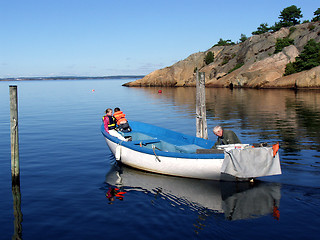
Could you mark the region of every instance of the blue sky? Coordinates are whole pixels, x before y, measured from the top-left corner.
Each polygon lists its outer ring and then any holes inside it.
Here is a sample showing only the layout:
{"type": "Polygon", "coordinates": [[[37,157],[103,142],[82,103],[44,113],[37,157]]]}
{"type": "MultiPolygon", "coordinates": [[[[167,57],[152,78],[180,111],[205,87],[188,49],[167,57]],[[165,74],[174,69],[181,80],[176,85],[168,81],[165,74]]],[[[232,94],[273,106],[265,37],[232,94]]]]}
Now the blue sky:
{"type": "Polygon", "coordinates": [[[169,66],[195,52],[205,51],[218,42],[220,38],[238,41],[242,33],[249,37],[254,30],[262,23],[274,24],[283,9],[294,4],[301,9],[304,20],[313,18],[313,12],[320,7],[320,0],[303,0],[299,1],[275,0],[262,1],[252,0],[245,1],[187,0],[113,0],[0,0],[0,25],[1,29],[0,44],[0,77],[65,76],[137,75],[147,74],[155,70],[169,66]]]}

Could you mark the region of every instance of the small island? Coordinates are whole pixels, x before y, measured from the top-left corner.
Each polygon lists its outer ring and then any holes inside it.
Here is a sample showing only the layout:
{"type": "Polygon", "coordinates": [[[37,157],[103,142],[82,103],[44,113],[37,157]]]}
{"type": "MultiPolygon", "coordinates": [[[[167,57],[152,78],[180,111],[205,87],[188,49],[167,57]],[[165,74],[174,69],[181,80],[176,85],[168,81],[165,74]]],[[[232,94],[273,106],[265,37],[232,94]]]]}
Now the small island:
{"type": "Polygon", "coordinates": [[[221,39],[207,51],[195,53],[171,66],[161,69],[155,71],[138,80],[126,83],[122,86],[133,87],[147,87],[156,86],[179,87],[193,87],[196,85],[195,76],[196,71],[205,72],[205,77],[206,87],[255,88],[320,89],[320,7],[315,11],[313,19],[300,22],[302,15],[301,10],[294,5],[293,5],[282,10],[279,17],[280,21],[269,27],[267,23],[262,23],[252,34],[249,38],[242,33],[239,42],[235,43],[230,40],[225,40],[221,39]]]}

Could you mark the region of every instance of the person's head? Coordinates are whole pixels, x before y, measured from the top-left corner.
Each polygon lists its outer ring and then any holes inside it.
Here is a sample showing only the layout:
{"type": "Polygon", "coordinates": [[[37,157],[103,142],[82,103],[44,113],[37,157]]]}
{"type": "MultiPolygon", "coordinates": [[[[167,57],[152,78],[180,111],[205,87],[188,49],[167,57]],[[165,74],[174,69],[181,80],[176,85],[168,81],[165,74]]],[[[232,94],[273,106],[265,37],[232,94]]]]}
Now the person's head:
{"type": "Polygon", "coordinates": [[[116,112],[120,111],[120,108],[116,107],[114,110],[114,112],[116,112]]]}
{"type": "Polygon", "coordinates": [[[111,108],[107,108],[109,109],[105,109],[107,110],[105,111],[108,116],[112,116],[112,109],[111,108]]]}
{"type": "Polygon", "coordinates": [[[213,132],[216,136],[221,137],[223,134],[223,128],[221,126],[217,126],[213,128],[213,132]]]}

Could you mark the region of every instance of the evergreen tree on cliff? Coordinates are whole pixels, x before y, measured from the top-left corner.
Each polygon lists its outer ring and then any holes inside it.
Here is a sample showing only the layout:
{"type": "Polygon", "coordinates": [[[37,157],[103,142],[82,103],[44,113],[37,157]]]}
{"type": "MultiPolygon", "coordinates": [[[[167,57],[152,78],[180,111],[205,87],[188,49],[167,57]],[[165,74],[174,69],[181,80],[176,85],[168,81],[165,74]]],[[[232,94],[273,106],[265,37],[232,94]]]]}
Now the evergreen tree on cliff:
{"type": "Polygon", "coordinates": [[[300,20],[299,19],[303,17],[302,12],[301,14],[301,9],[296,7],[297,6],[293,5],[291,6],[286,8],[281,11],[279,16],[280,22],[282,27],[287,27],[299,24],[300,22],[300,20]]]}
{"type": "Polygon", "coordinates": [[[206,55],[204,60],[206,65],[208,65],[214,61],[214,56],[213,52],[209,51],[206,55]]]}
{"type": "Polygon", "coordinates": [[[304,47],[304,49],[301,54],[297,57],[295,62],[291,62],[286,65],[284,76],[310,69],[314,67],[316,67],[320,65],[320,43],[318,43],[313,39],[312,39],[308,41],[308,42],[304,47]]]}
{"type": "Polygon", "coordinates": [[[320,21],[320,8],[318,8],[314,13],[315,16],[312,20],[313,22],[320,21]]]}
{"type": "MultiPolygon", "coordinates": [[[[252,32],[253,35],[258,35],[267,32],[271,31],[275,32],[279,30],[283,27],[288,27],[296,25],[300,23],[299,19],[303,17],[302,12],[301,14],[301,9],[296,7],[297,6],[293,5],[283,9],[280,13],[280,15],[278,18],[281,20],[278,22],[274,22],[276,23],[272,26],[270,27],[269,28],[267,23],[263,23],[258,27],[256,31],[252,32]]],[[[316,11],[315,14],[316,16],[316,11]]]]}
{"type": "Polygon", "coordinates": [[[248,39],[246,35],[245,34],[241,34],[241,35],[240,39],[239,39],[241,43],[246,41],[248,39]]]}
{"type": "Polygon", "coordinates": [[[261,23],[259,27],[258,26],[257,30],[252,32],[252,35],[257,35],[262,34],[269,31],[271,29],[269,28],[267,23],[261,23]]]}

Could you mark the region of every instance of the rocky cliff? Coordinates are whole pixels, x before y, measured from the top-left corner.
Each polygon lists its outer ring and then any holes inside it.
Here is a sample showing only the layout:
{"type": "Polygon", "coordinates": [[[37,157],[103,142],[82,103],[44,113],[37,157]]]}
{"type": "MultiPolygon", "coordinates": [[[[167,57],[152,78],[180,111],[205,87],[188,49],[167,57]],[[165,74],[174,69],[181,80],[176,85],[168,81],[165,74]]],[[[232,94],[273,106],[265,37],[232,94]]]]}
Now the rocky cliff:
{"type": "Polygon", "coordinates": [[[315,22],[301,24],[291,28],[283,28],[274,33],[266,33],[259,35],[253,35],[245,41],[236,45],[222,46],[215,46],[206,51],[193,54],[187,58],[163,69],[157,70],[138,80],[124,84],[124,86],[136,87],[139,86],[169,86],[173,87],[190,86],[195,86],[195,69],[205,73],[207,87],[227,87],[231,86],[236,87],[263,88],[320,88],[320,67],[283,77],[283,74],[287,63],[295,61],[295,57],[299,55],[307,42],[311,39],[315,39],[316,42],[320,42],[320,22],[315,22]],[[284,48],[281,52],[274,54],[277,39],[288,37],[294,40],[294,44],[284,48]],[[207,66],[204,61],[206,54],[210,51],[214,54],[214,61],[207,66]],[[234,67],[239,67],[236,71],[234,67]]]}

